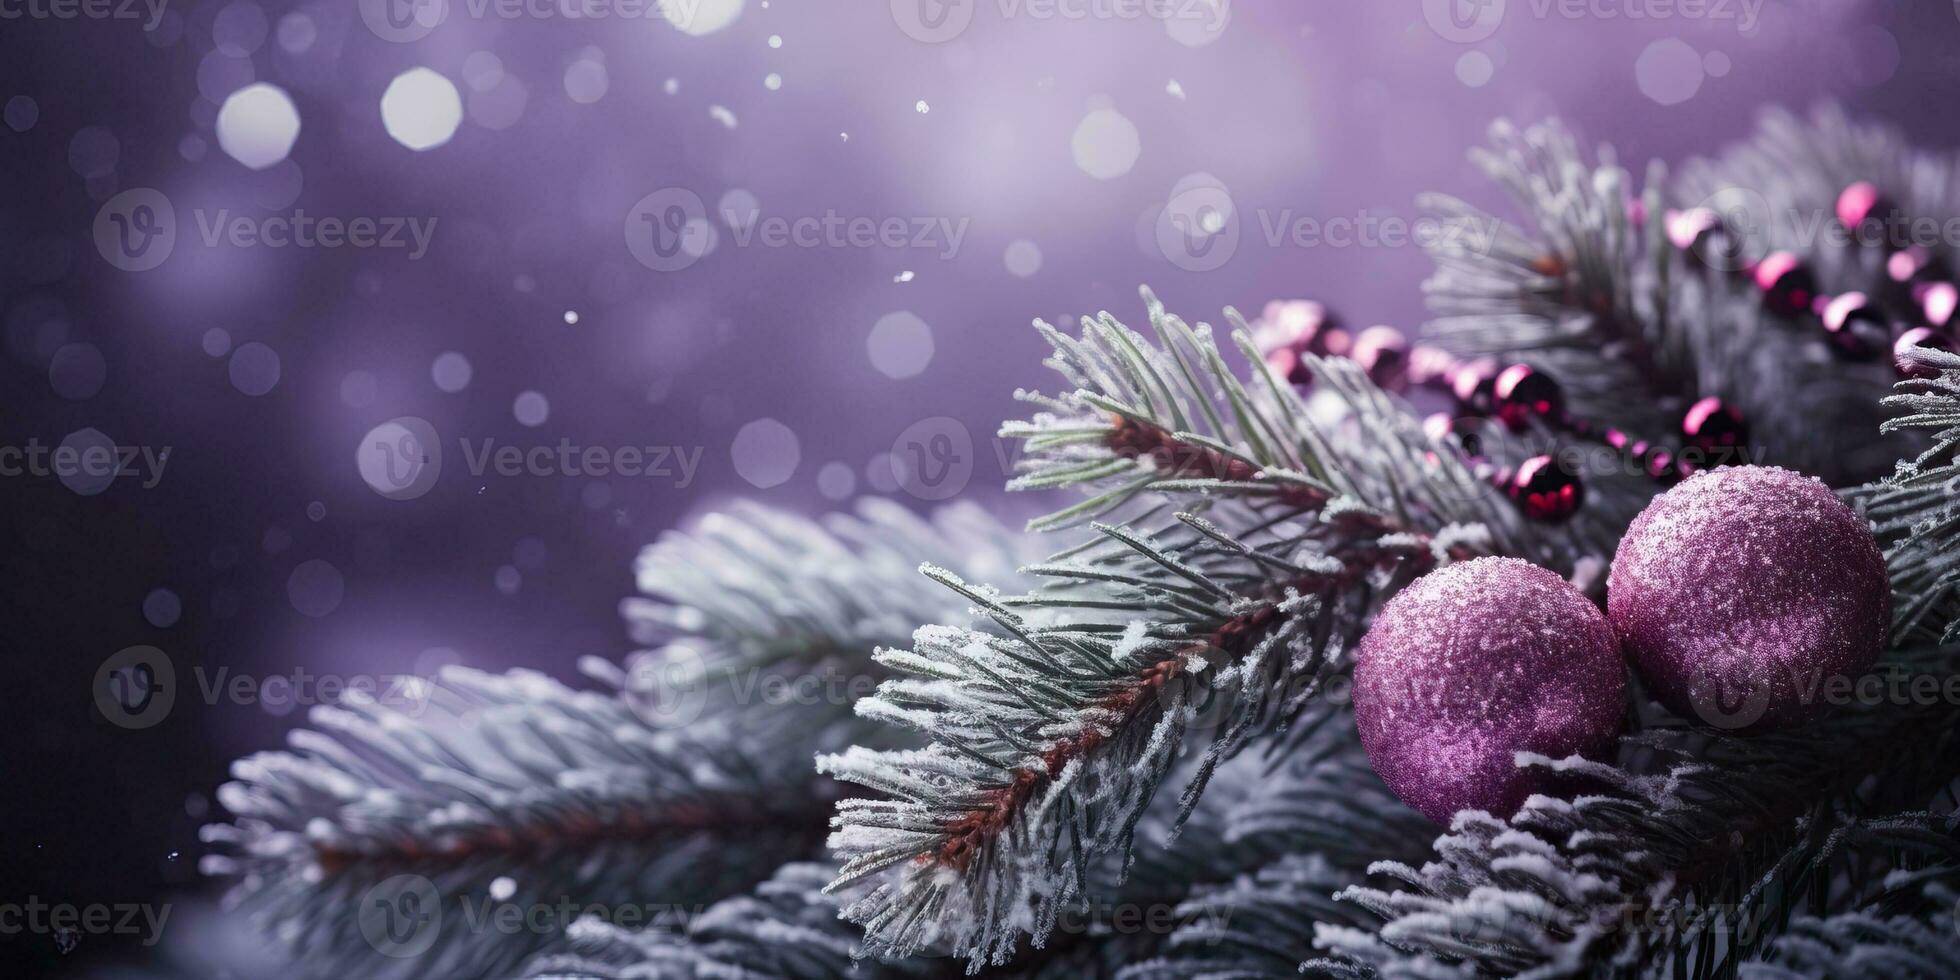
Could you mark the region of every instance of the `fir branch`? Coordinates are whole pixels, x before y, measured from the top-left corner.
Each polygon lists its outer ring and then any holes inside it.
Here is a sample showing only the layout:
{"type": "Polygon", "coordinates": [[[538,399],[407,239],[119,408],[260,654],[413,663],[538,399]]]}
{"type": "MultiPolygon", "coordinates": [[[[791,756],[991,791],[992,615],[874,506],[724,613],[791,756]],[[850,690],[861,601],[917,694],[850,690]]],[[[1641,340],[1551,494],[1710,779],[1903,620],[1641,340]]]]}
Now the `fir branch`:
{"type": "Polygon", "coordinates": [[[855,515],[835,515],[822,523],[743,504],[651,545],[640,560],[641,585],[656,598],[628,601],[625,610],[637,638],[659,645],[619,666],[588,657],[581,666],[609,691],[576,692],[533,672],[496,676],[450,669],[406,706],[355,701],[311,715],[317,730],[294,732],[291,750],[242,759],[219,796],[236,820],[205,829],[221,851],[203,861],[207,873],[240,877],[231,899],[296,947],[304,963],[324,974],[480,976],[504,971],[535,950],[555,944],[561,926],[471,932],[456,926],[458,907],[632,907],[709,902],[758,880],[785,859],[811,856],[840,787],[814,772],[813,754],[860,742],[893,745],[890,732],[852,716],[851,700],[886,674],[869,656],[878,644],[902,641],[914,621],[962,618],[964,603],[937,588],[921,588],[915,568],[926,556],[952,557],[976,573],[1011,575],[1026,541],[971,506],[950,506],[926,521],[889,502],[866,501],[855,515]],[[361,903],[425,884],[452,916],[433,948],[417,956],[384,956],[362,932],[361,903]],[[770,698],[771,678],[825,683],[815,697],[770,698]]]}
{"type": "Polygon", "coordinates": [[[570,690],[541,675],[522,671],[500,676],[451,667],[432,683],[428,702],[386,706],[360,697],[312,712],[315,729],[292,733],[293,752],[262,753],[239,761],[218,796],[235,823],[206,827],[205,838],[227,851],[204,858],[205,873],[240,878],[229,899],[290,944],[301,967],[317,975],[484,976],[503,972],[555,937],[552,929],[478,932],[467,927],[468,910],[555,908],[566,902],[615,906],[647,901],[698,902],[747,883],[812,844],[824,799],[769,791],[800,782],[794,755],[758,752],[650,731],[619,697],[570,690]],[[439,907],[434,945],[410,957],[372,928],[370,907],[412,892],[419,907],[432,892],[439,907]],[[744,834],[755,846],[729,850],[719,844],[728,834],[744,834]]]}
{"type": "MultiPolygon", "coordinates": [[[[597,921],[581,922],[572,932],[573,953],[542,956],[526,974],[534,980],[626,980],[633,978],[768,977],[783,980],[954,976],[962,972],[957,961],[931,953],[898,960],[853,960],[862,931],[838,916],[849,897],[822,888],[838,869],[828,864],[791,864],[750,894],[726,899],[677,927],[634,932],[597,921]]],[[[996,976],[1030,978],[1112,974],[1117,966],[1152,953],[1167,936],[1162,923],[1194,920],[1204,913],[1179,905],[1195,890],[1270,859],[1281,848],[1278,839],[1240,838],[1228,841],[1218,817],[1193,819],[1171,845],[1169,832],[1175,800],[1156,803],[1139,832],[1152,843],[1138,848],[1137,860],[1123,877],[1101,869],[1088,896],[1064,917],[1065,925],[1040,946],[1024,944],[996,976]]],[[[1238,765],[1221,774],[1218,791],[1229,798],[1243,796],[1259,778],[1252,766],[1238,765]]]]}
{"type": "MultiPolygon", "coordinates": [[[[1827,109],[1806,127],[1785,114],[1770,114],[1755,140],[1716,159],[1690,161],[1673,182],[1658,162],[1637,182],[1606,147],[1589,163],[1570,134],[1554,120],[1520,130],[1505,121],[1492,126],[1491,147],[1471,154],[1481,169],[1510,191],[1524,217],[1524,227],[1512,226],[1455,198],[1428,194],[1421,201],[1446,224],[1431,250],[1438,271],[1423,287],[1435,316],[1426,330],[1433,341],[1463,356],[1527,361],[1561,381],[1574,412],[1589,421],[1665,439],[1691,400],[1712,395],[1740,409],[1753,431],[1749,460],[1790,466],[1839,484],[1867,479],[1902,454],[1903,443],[1869,437],[1877,422],[1874,393],[1890,382],[1889,363],[1849,364],[1827,355],[1809,312],[1787,317],[1767,308],[1742,271],[1749,263],[1779,249],[1801,255],[1825,292],[1897,293],[1874,260],[1883,250],[1832,245],[1833,204],[1846,184],[1873,179],[1918,214],[1937,218],[1954,210],[1941,176],[1952,168],[1938,158],[1912,153],[1891,133],[1852,126],[1827,109]],[[1716,214],[1722,221],[1709,248],[1688,254],[1669,241],[1666,225],[1683,211],[1716,214]]],[[[1652,483],[1599,477],[1591,498],[1624,509],[1652,494],[1652,483]]]]}
{"type": "Polygon", "coordinates": [[[1227,310],[1234,343],[1253,376],[1248,384],[1234,374],[1207,324],[1189,325],[1143,291],[1156,343],[1107,315],[1083,319],[1081,337],[1072,337],[1045,323],[1035,324],[1056,351],[1048,361],[1075,389],[1056,398],[1021,390],[1016,396],[1045,408],[1026,421],[1006,423],[1000,434],[1024,442],[1025,453],[1010,489],[1082,488],[1088,499],[1033,522],[1045,530],[1094,521],[1154,493],[1186,499],[1229,498],[1277,515],[1341,511],[1347,521],[1372,522],[1379,530],[1478,524],[1505,541],[1526,534],[1495,493],[1476,479],[1447,449],[1432,444],[1410,417],[1349,361],[1308,359],[1317,382],[1343,409],[1329,431],[1314,423],[1296,391],[1265,364],[1237,312],[1227,310]]]}
{"type": "MultiPolygon", "coordinates": [[[[911,651],[883,651],[879,660],[903,674],[858,706],[861,714],[921,731],[928,747],[900,753],[859,748],[820,759],[822,769],[886,796],[841,802],[830,844],[844,861],[836,887],[871,884],[845,914],[865,926],[871,954],[897,957],[942,944],[978,967],[1007,961],[1025,934],[1040,942],[1083,887],[1100,853],[1129,853],[1135,824],[1183,746],[1200,709],[1217,719],[1211,740],[1180,803],[1188,815],[1218,762],[1298,716],[1341,662],[1375,600],[1436,564],[1488,548],[1489,532],[1445,522],[1491,511],[1486,494],[1458,494],[1473,482],[1452,459],[1416,436],[1404,411],[1346,362],[1312,361],[1321,384],[1349,407],[1340,439],[1312,430],[1295,400],[1284,424],[1263,422],[1207,340],[1158,311],[1152,317],[1182,353],[1161,351],[1109,320],[1089,324],[1080,343],[1048,330],[1060,368],[1078,382],[1078,417],[1047,416],[1024,430],[1039,474],[1066,464],[1118,483],[1090,509],[1113,510],[1147,487],[1177,495],[1200,490],[1199,506],[1150,533],[1099,523],[1093,542],[1029,570],[1049,584],[1027,595],[1001,595],[929,569],[996,622],[999,636],[933,626],[917,631],[911,651]],[[1108,475],[1122,448],[1169,444],[1187,451],[1184,476],[1170,480],[1152,463],[1138,462],[1143,478],[1108,475]],[[1244,424],[1235,428],[1219,420],[1218,405],[1232,405],[1244,424]],[[1192,365],[1182,386],[1154,381],[1192,365]],[[1233,460],[1259,468],[1254,481],[1229,468],[1233,460]],[[1207,433],[1188,428],[1211,405],[1207,433]],[[1285,442],[1253,435],[1250,429],[1286,433],[1285,442]],[[1264,480],[1275,492],[1239,492],[1264,480]]],[[[1277,399],[1294,397],[1262,370],[1277,399]]]]}
{"type": "MultiPolygon", "coordinates": [[[[1390,862],[1371,870],[1399,881],[1400,888],[1356,887],[1341,893],[1384,920],[1374,932],[1321,929],[1317,943],[1337,958],[1312,965],[1337,973],[1362,967],[1385,974],[1426,976],[1632,974],[1665,962],[1683,977],[1721,975],[1752,949],[1701,927],[1710,908],[1768,923],[1782,922],[1797,899],[1828,892],[1841,846],[1835,814],[1883,816],[1896,799],[1928,801],[1960,774],[1960,718],[1949,704],[1842,705],[1810,727],[1750,740],[1667,730],[1629,739],[1629,747],[1661,752],[1676,759],[1651,776],[1574,758],[1560,762],[1521,754],[1520,763],[1546,766],[1604,787],[1569,801],[1534,796],[1508,822],[1475,812],[1461,814],[1421,869],[1390,862]],[[1885,750],[1897,744],[1915,746],[1910,754],[1885,750]]],[[[1900,654],[1892,667],[1911,676],[1945,677],[1939,651],[1900,654]]]]}
{"type": "Polygon", "coordinates": [[[1887,430],[1923,430],[1932,432],[1932,444],[1917,458],[1899,463],[1891,477],[1860,489],[1852,497],[1873,522],[1891,572],[1894,590],[1895,634],[1901,637],[1937,637],[1942,644],[1960,642],[1960,356],[1921,347],[1912,354],[1915,361],[1938,375],[1899,383],[1899,392],[1885,399],[1885,404],[1906,413],[1885,423],[1887,430]]]}

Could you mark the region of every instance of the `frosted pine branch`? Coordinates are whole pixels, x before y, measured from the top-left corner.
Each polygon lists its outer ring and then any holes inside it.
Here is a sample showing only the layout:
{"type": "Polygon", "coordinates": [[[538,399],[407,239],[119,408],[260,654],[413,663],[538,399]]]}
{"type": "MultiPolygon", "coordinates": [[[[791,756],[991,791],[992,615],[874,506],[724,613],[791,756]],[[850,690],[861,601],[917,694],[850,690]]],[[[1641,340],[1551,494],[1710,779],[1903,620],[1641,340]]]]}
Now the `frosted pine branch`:
{"type": "Polygon", "coordinates": [[[1034,522],[1040,529],[1067,526],[1121,513],[1132,502],[1146,508],[1163,499],[1231,498],[1280,516],[1341,510],[1356,520],[1376,520],[1378,529],[1476,524],[1505,540],[1525,533],[1494,492],[1475,479],[1450,450],[1432,444],[1411,418],[1348,361],[1310,359],[1317,385],[1345,410],[1321,424],[1313,420],[1291,385],[1276,376],[1259,356],[1241,318],[1228,310],[1236,356],[1247,366],[1249,382],[1236,376],[1207,324],[1189,325],[1144,291],[1155,341],[1110,317],[1084,318],[1080,338],[1041,322],[1036,325],[1056,351],[1048,361],[1075,389],[1056,398],[1022,391],[1019,396],[1044,408],[1027,421],[1006,423],[1001,434],[1026,445],[1012,489],[1081,488],[1088,499],[1034,522]]]}
{"type": "MultiPolygon", "coordinates": [[[[1370,870],[1400,887],[1351,887],[1341,894],[1382,918],[1374,931],[1322,928],[1316,942],[1336,958],[1317,965],[1335,973],[1362,967],[1384,974],[1429,976],[1635,974],[1665,962],[1693,965],[1692,977],[1732,968],[1786,920],[1790,903],[1824,897],[1842,878],[1838,812],[1867,812],[1896,800],[1930,802],[1960,773],[1960,723],[1948,705],[1842,705],[1815,724],[1777,735],[1746,739],[1660,732],[1628,739],[1629,750],[1662,753],[1663,765],[1649,776],[1599,763],[1520,756],[1521,764],[1551,766],[1596,787],[1568,801],[1535,795],[1508,821],[1477,812],[1461,813],[1421,868],[1390,861],[1370,870]],[[1737,945],[1709,927],[1708,908],[1766,924],[1749,942],[1737,945]]],[[[1892,669],[1938,677],[1942,659],[1936,651],[1898,654],[1892,669]]]]}
{"type": "Polygon", "coordinates": [[[1489,497],[1456,492],[1474,481],[1417,436],[1402,409],[1344,362],[1314,362],[1323,384],[1349,407],[1341,432],[1331,437],[1311,429],[1290,390],[1271,394],[1290,407],[1281,422],[1246,413],[1241,428],[1219,421],[1215,406],[1248,403],[1207,341],[1156,310],[1154,318],[1172,343],[1196,349],[1173,357],[1112,322],[1091,325],[1081,344],[1048,330],[1065,375],[1110,392],[1130,377],[1134,403],[1120,407],[1085,387],[1074,397],[1115,419],[1064,424],[1057,415],[1036,426],[1061,442],[1029,432],[1034,472],[1048,472],[1072,453],[1086,483],[1115,479],[1118,496],[1092,488],[1093,510],[1113,510],[1147,489],[1196,496],[1199,506],[1150,532],[1099,524],[1093,542],[1030,569],[1047,583],[1026,595],[1001,595],[938,572],[935,576],[995,620],[997,635],[931,626],[916,632],[912,649],[880,653],[880,661],[903,674],[858,707],[861,714],[922,732],[926,748],[897,752],[856,749],[821,759],[824,770],[885,795],[840,803],[831,845],[844,862],[836,887],[870,885],[845,913],[865,926],[871,954],[892,957],[943,946],[979,966],[1007,961],[1025,934],[1038,942],[1052,931],[1057,913],[1078,898],[1101,853],[1129,853],[1135,825],[1203,712],[1212,737],[1180,802],[1188,815],[1217,764],[1250,742],[1312,710],[1323,679],[1338,668],[1374,600],[1438,563],[1487,548],[1490,534],[1448,522],[1491,511],[1489,497]],[[1131,448],[1169,442],[1199,461],[1203,478],[1173,480],[1131,448]],[[1240,447],[1188,429],[1197,396],[1214,398],[1209,432],[1241,440],[1240,447]],[[1146,380],[1195,362],[1182,399],[1146,380]],[[1248,428],[1288,433],[1255,454],[1248,428]],[[1283,460],[1292,476],[1260,483],[1283,460]],[[1248,480],[1233,463],[1260,468],[1248,480]]]}
{"type": "MultiPolygon", "coordinates": [[[[1432,249],[1438,270],[1424,286],[1433,312],[1430,339],[1464,356],[1526,361],[1558,378],[1578,416],[1657,438],[1671,435],[1690,401],[1713,395],[1740,409],[1753,431],[1749,460],[1789,465],[1839,483],[1870,478],[1902,453],[1901,442],[1874,440],[1876,394],[1892,379],[1887,357],[1861,365],[1827,355],[1813,314],[1772,311],[1744,272],[1749,264],[1779,250],[1800,256],[1827,295],[1859,290],[1895,307],[1906,301],[1878,263],[1885,252],[1835,238],[1834,201],[1854,180],[1874,181],[1913,215],[1941,221],[1956,210],[1947,158],[1913,152],[1888,130],[1853,126],[1833,111],[1820,111],[1810,124],[1773,112],[1753,140],[1717,158],[1689,161],[1675,180],[1656,162],[1639,181],[1604,147],[1592,163],[1557,121],[1519,129],[1503,121],[1493,126],[1490,147],[1472,152],[1476,163],[1515,198],[1524,225],[1515,227],[1449,196],[1428,194],[1421,201],[1448,226],[1432,249]],[[1696,215],[1716,221],[1696,251],[1685,251],[1669,239],[1669,225],[1696,215]]],[[[1637,481],[1601,479],[1595,499],[1633,506],[1654,489],[1637,481]]],[[[1895,318],[1913,319],[1913,309],[1892,309],[1895,318]]]]}
{"type": "Polygon", "coordinates": [[[1854,496],[1875,526],[1892,572],[1896,630],[1901,637],[1919,633],[1939,638],[1944,643],[1960,642],[1960,356],[1921,347],[1913,357],[1938,376],[1900,383],[1900,392],[1886,399],[1886,405],[1906,413],[1885,423],[1888,429],[1923,430],[1933,433],[1931,446],[1915,459],[1900,463],[1891,477],[1861,489],[1854,496]]]}
{"type": "Polygon", "coordinates": [[[851,699],[885,674],[870,656],[878,644],[902,641],[915,621],[964,617],[964,602],[936,587],[922,588],[916,565],[927,557],[956,560],[976,573],[1007,576],[1026,555],[1025,539],[970,506],[950,507],[924,520],[889,502],[866,502],[858,513],[816,521],[742,504],[649,546],[640,563],[641,585],[657,598],[630,600],[625,611],[638,639],[658,645],[621,667],[590,657],[582,665],[607,691],[578,693],[531,671],[499,677],[453,668],[406,706],[355,702],[313,713],[314,729],[292,733],[292,751],[259,754],[239,762],[219,797],[236,819],[205,831],[220,850],[204,861],[206,872],[240,879],[231,898],[293,946],[301,961],[323,974],[477,976],[504,971],[536,949],[554,945],[571,915],[553,915],[542,928],[466,931],[456,926],[460,906],[630,909],[711,901],[760,879],[785,859],[811,856],[839,787],[814,770],[814,753],[893,735],[852,716],[851,699]],[[446,909],[451,926],[428,951],[412,957],[383,955],[361,930],[363,902],[394,899],[424,882],[446,909]],[[820,680],[838,678],[815,697],[771,698],[766,679],[820,680]]]}

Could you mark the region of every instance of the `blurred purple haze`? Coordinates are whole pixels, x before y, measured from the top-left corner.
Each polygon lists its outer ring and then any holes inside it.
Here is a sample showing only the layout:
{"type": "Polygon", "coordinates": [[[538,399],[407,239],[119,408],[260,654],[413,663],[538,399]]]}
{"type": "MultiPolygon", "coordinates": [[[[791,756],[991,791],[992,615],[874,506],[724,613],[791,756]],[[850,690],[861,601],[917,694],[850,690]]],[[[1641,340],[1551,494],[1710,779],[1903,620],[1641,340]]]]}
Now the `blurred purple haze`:
{"type": "Polygon", "coordinates": [[[1634,19],[1515,0],[1489,38],[1456,44],[1428,25],[1422,3],[1237,3],[1209,43],[1157,18],[1039,16],[1043,3],[981,3],[956,41],[921,44],[886,2],[749,0],[725,29],[694,37],[660,19],[472,16],[466,0],[423,39],[394,44],[367,28],[356,3],[169,2],[155,31],[127,21],[14,21],[0,36],[0,100],[32,99],[33,119],[14,101],[0,130],[7,403],[0,440],[53,442],[89,426],[124,444],[173,447],[162,481],[80,497],[52,480],[10,480],[5,567],[26,628],[8,639],[33,706],[6,753],[22,772],[60,772],[88,759],[88,777],[34,789],[14,847],[26,869],[111,891],[190,881],[197,810],[232,755],[271,746],[304,712],[199,702],[147,733],[117,732],[93,720],[86,692],[97,663],[133,642],[164,647],[179,666],[257,675],[416,672],[443,663],[536,667],[567,678],[575,657],[630,649],[616,613],[640,544],[738,493],[811,513],[841,505],[817,491],[825,464],[841,463],[868,493],[867,469],[909,425],[941,415],[962,424],[976,444],[968,496],[996,500],[1003,474],[991,436],[1018,386],[1053,387],[1029,320],[1107,311],[1135,320],[1141,283],[1194,320],[1292,295],[1323,299],[1357,323],[1420,324],[1421,249],[1273,243],[1267,229],[1286,220],[1414,219],[1413,196],[1434,189],[1493,206],[1502,199],[1464,160],[1493,118],[1563,116],[1587,142],[1611,141],[1628,162],[1710,152],[1745,133],[1761,106],[1837,99],[1936,145],[1953,140],[1952,103],[1960,24],[1947,4],[1771,2],[1742,31],[1740,0],[1726,17],[1634,19]],[[700,458],[695,479],[471,476],[456,446],[489,438],[502,446],[677,447],[700,458]],[[428,252],[204,245],[192,215],[434,219],[428,252]],[[900,219],[960,229],[959,248],[744,245],[718,210],[730,191],[744,191],[763,217],[900,219]],[[426,419],[445,441],[445,473],[425,496],[388,500],[364,483],[354,456],[370,428],[401,415],[426,419]],[[179,215],[176,250],[157,270],[127,273],[99,255],[91,230],[103,202],[136,186],[160,190],[179,215]],[[645,268],[625,244],[636,201],[666,187],[697,194],[717,228],[715,249],[678,272],[645,268]],[[1221,268],[1196,272],[1168,260],[1152,235],[1158,211],[1192,182],[1229,191],[1240,241],[1221,268]],[[256,172],[228,157],[214,132],[221,102],[252,81],[286,91],[302,127],[286,161],[256,172]],[[386,132],[379,103],[392,78],[422,66],[462,91],[466,118],[445,145],[414,153],[386,132]],[[794,432],[798,465],[773,487],[731,458],[738,431],[765,418],[794,432]],[[894,379],[878,369],[922,352],[902,336],[870,353],[874,323],[901,310],[928,325],[932,356],[916,376],[894,379]],[[1091,165],[1123,169],[1106,180],[1088,174],[1072,148],[1079,125],[1102,109],[1135,125],[1134,164],[1108,138],[1084,137],[1091,165]],[[228,352],[253,341],[277,352],[278,382],[263,396],[241,392],[228,352]],[[107,371],[98,392],[53,366],[69,344],[94,345],[107,371]],[[445,350],[468,358],[468,386],[441,391],[430,371],[445,350]],[[288,593],[295,568],[327,562],[345,583],[298,587],[309,617],[288,593]],[[145,620],[144,597],[161,587],[179,597],[183,614],[166,628],[145,620]],[[549,418],[532,428],[513,417],[520,392],[543,394],[549,418]],[[1017,276],[1003,255],[1022,239],[1039,248],[1039,269],[1017,276]],[[229,339],[218,357],[203,348],[212,329],[229,339]]]}

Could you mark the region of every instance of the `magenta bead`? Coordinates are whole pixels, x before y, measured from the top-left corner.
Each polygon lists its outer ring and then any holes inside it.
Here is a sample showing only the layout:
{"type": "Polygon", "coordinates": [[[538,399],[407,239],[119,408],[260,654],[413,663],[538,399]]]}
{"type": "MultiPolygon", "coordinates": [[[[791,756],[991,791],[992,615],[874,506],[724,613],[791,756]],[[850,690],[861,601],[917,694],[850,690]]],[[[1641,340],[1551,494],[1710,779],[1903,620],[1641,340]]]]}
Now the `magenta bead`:
{"type": "Polygon", "coordinates": [[[1894,365],[1903,377],[1926,379],[1937,376],[1938,370],[1912,361],[1905,353],[1915,347],[1926,347],[1951,353],[1954,349],[1953,345],[1942,333],[1924,326],[1909,329],[1898,337],[1893,347],[1894,365]]]}
{"type": "Polygon", "coordinates": [[[1409,345],[1401,331],[1389,326],[1373,326],[1362,331],[1354,340],[1352,358],[1378,386],[1391,391],[1401,390],[1406,380],[1409,364],[1409,345]]]}
{"type": "Polygon", "coordinates": [[[1816,291],[1814,278],[1808,269],[1793,252],[1780,251],[1772,253],[1755,266],[1752,275],[1755,283],[1761,292],[1764,306],[1779,315],[1792,315],[1810,310],[1816,291]]]}
{"type": "Polygon", "coordinates": [[[1523,430],[1533,419],[1554,423],[1562,418],[1564,411],[1562,390],[1553,378],[1525,364],[1513,364],[1497,375],[1492,388],[1492,400],[1496,417],[1513,431],[1523,430]]]}
{"type": "Polygon", "coordinates": [[[1695,402],[1684,414],[1680,428],[1684,446],[1696,450],[1710,457],[1748,445],[1749,435],[1747,424],[1739,411],[1716,397],[1706,397],[1695,402]]]}
{"type": "Polygon", "coordinates": [[[1847,292],[1825,302],[1820,318],[1833,354],[1848,360],[1870,360],[1889,350],[1892,342],[1891,326],[1881,312],[1862,292],[1847,292]]]}
{"type": "Polygon", "coordinates": [[[1584,502],[1584,487],[1578,476],[1561,467],[1553,456],[1538,455],[1524,461],[1510,478],[1504,490],[1528,519],[1544,523],[1560,523],[1575,515],[1584,502]]]}
{"type": "Polygon", "coordinates": [[[1926,325],[1938,328],[1947,326],[1952,320],[1956,307],[1960,307],[1960,289],[1950,282],[1923,283],[1915,292],[1926,325]]]}

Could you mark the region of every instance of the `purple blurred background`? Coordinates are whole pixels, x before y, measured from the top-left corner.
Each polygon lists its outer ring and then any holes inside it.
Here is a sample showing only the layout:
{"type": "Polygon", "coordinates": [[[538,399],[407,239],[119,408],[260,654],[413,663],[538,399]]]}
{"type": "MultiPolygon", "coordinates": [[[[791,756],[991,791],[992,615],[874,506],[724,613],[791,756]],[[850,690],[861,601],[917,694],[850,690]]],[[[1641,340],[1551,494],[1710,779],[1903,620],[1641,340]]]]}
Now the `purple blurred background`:
{"type": "MultiPolygon", "coordinates": [[[[736,494],[816,513],[855,495],[999,497],[1003,460],[991,436],[1017,385],[1052,386],[1031,321],[1107,310],[1136,319],[1140,283],[1192,318],[1297,294],[1325,300],[1359,322],[1420,323],[1424,254],[1391,238],[1426,189],[1499,203],[1463,156],[1493,118],[1560,116],[1633,162],[1713,151],[1746,132],[1760,106],[1838,99],[1931,144],[1951,142],[1960,22],[1950,4],[1640,0],[1330,3],[1088,0],[674,0],[668,15],[633,0],[405,3],[0,0],[0,306],[5,345],[0,447],[108,442],[168,455],[159,479],[3,476],[9,731],[0,754],[0,901],[146,902],[196,888],[197,831],[230,757],[277,745],[309,697],[204,698],[199,679],[423,674],[444,664],[538,667],[569,679],[575,657],[630,649],[617,615],[637,548],[665,529],[736,494]],[[180,689],[169,715],[139,729],[108,723],[90,695],[103,660],[136,643],[166,652],[180,689]],[[404,484],[376,444],[401,447],[397,418],[422,419],[442,449],[440,476],[404,484]],[[298,213],[401,234],[368,247],[267,244],[298,213]],[[651,446],[693,461],[635,477],[567,472],[559,445],[618,461],[651,446]],[[543,474],[472,473],[468,455],[487,441],[552,456],[543,474]],[[1231,207],[1204,250],[1162,244],[1191,201],[1231,207]],[[922,483],[906,447],[971,439],[949,483],[922,483]],[[1301,245],[1274,228],[1315,221],[1324,240],[1301,245]]],[[[0,962],[42,972],[142,952],[129,937],[87,935],[65,956],[48,935],[0,935],[0,962]]]]}

